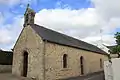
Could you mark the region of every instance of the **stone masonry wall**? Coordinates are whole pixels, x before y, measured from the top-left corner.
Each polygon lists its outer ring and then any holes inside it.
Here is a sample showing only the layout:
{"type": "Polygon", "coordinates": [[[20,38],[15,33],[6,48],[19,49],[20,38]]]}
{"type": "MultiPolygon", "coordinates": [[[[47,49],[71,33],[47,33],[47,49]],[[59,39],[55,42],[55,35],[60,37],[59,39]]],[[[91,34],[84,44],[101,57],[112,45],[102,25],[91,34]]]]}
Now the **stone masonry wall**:
{"type": "Polygon", "coordinates": [[[62,78],[66,78],[75,76],[79,76],[80,74],[80,57],[83,56],[84,58],[84,73],[86,74],[102,70],[100,67],[100,59],[105,60],[107,60],[107,57],[104,55],[99,54],[92,52],[78,49],[66,46],[56,44],[47,42],[46,44],[45,42],[45,50],[44,47],[44,43],[40,37],[35,32],[30,26],[28,26],[24,28],[21,35],[20,36],[14,48],[13,55],[13,61],[12,72],[14,75],[21,76],[23,72],[23,54],[25,49],[28,53],[28,72],[27,77],[32,78],[30,77],[35,77],[37,80],[54,80],[62,78]],[[63,55],[66,54],[68,55],[68,68],[63,68],[63,55]],[[44,71],[44,55],[45,57],[45,74],[44,71]],[[45,79],[44,78],[45,76],[45,79]]]}
{"type": "Polygon", "coordinates": [[[0,65],[0,73],[7,73],[5,72],[9,73],[7,72],[12,72],[12,65],[0,65]]]}
{"type": "Polygon", "coordinates": [[[34,77],[40,80],[43,80],[43,64],[42,66],[43,62],[43,44],[44,44],[42,40],[41,39],[30,26],[28,26],[24,28],[21,35],[20,36],[14,48],[13,55],[13,63],[12,70],[12,74],[19,76],[21,76],[23,72],[23,56],[24,50],[28,52],[28,68],[27,77],[34,77]]]}
{"type": "Polygon", "coordinates": [[[99,71],[103,69],[100,68],[100,59],[102,59],[102,61],[107,60],[107,56],[92,52],[78,49],[70,47],[60,45],[52,43],[47,42],[49,43],[46,44],[45,55],[45,68],[46,72],[45,73],[46,77],[45,75],[46,79],[44,80],[56,80],[58,79],[71,77],[75,76],[79,76],[81,74],[80,67],[81,69],[80,64],[80,57],[83,56],[84,60],[84,73],[86,74],[99,71]],[[63,68],[63,55],[66,54],[68,55],[68,66],[67,68],[63,68]]]}

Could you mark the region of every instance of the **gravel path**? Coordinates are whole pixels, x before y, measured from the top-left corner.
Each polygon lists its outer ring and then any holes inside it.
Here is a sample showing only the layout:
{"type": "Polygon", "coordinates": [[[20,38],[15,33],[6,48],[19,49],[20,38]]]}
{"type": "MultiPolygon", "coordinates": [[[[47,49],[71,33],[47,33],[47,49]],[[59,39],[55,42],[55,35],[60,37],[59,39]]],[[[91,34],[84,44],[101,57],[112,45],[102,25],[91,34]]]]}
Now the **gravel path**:
{"type": "MultiPolygon", "coordinates": [[[[93,74],[81,77],[78,77],[66,79],[61,79],[64,80],[104,80],[104,74],[102,73],[95,73],[93,74]]],[[[0,80],[31,80],[33,79],[28,79],[26,78],[13,76],[11,73],[0,73],[0,80]]]]}
{"type": "Polygon", "coordinates": [[[0,80],[30,80],[32,79],[27,79],[22,77],[18,77],[14,76],[10,73],[0,73],[0,80]]]}
{"type": "Polygon", "coordinates": [[[75,78],[62,79],[63,80],[105,80],[104,77],[104,73],[102,72],[98,72],[98,73],[91,74],[89,75],[83,76],[73,77],[75,78]]]}

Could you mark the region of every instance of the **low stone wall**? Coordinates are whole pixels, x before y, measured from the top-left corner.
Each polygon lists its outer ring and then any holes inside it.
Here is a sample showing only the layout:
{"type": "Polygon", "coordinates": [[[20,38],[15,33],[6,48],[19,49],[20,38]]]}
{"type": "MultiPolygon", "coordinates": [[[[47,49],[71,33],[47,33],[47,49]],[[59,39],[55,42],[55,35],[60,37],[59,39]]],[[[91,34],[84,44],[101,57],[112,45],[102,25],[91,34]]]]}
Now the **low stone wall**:
{"type": "Polygon", "coordinates": [[[60,80],[105,80],[104,71],[98,71],[100,72],[96,72],[88,74],[84,76],[78,76],[64,79],[57,79],[60,80]]]}
{"type": "Polygon", "coordinates": [[[0,73],[11,72],[12,72],[12,65],[0,65],[0,73]]]}

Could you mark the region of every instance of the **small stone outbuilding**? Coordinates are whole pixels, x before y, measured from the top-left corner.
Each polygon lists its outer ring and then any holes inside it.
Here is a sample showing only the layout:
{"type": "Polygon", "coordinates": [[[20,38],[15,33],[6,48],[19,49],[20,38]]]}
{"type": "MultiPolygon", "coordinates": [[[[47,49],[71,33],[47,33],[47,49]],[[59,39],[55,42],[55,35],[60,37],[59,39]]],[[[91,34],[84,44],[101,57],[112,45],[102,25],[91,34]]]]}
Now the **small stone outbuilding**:
{"type": "Polygon", "coordinates": [[[25,16],[24,28],[23,29],[13,49],[13,59],[12,74],[19,76],[29,77],[30,78],[36,78],[36,80],[54,80],[71,77],[77,76],[84,75],[95,72],[103,70],[103,61],[108,59],[107,57],[107,53],[106,53],[97,47],[93,45],[89,44],[85,42],[68,36],[57,32],[38,25],[34,23],[35,12],[31,9],[28,6],[27,9],[24,16],[25,16]]]}

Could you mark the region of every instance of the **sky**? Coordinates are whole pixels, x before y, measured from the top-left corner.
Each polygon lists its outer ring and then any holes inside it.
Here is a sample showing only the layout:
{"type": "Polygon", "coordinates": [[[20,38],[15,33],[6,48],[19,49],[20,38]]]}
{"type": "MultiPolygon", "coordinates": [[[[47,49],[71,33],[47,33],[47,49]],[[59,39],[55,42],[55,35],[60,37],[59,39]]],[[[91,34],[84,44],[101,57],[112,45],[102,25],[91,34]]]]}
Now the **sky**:
{"type": "Polygon", "coordinates": [[[24,13],[26,9],[27,4],[29,3],[31,8],[36,12],[35,19],[35,23],[54,30],[59,32],[87,42],[91,44],[93,44],[97,46],[103,44],[110,46],[111,45],[115,45],[115,41],[114,36],[115,33],[120,31],[120,0],[0,0],[0,49],[7,50],[11,50],[13,47],[23,27],[24,15],[24,13]]]}

